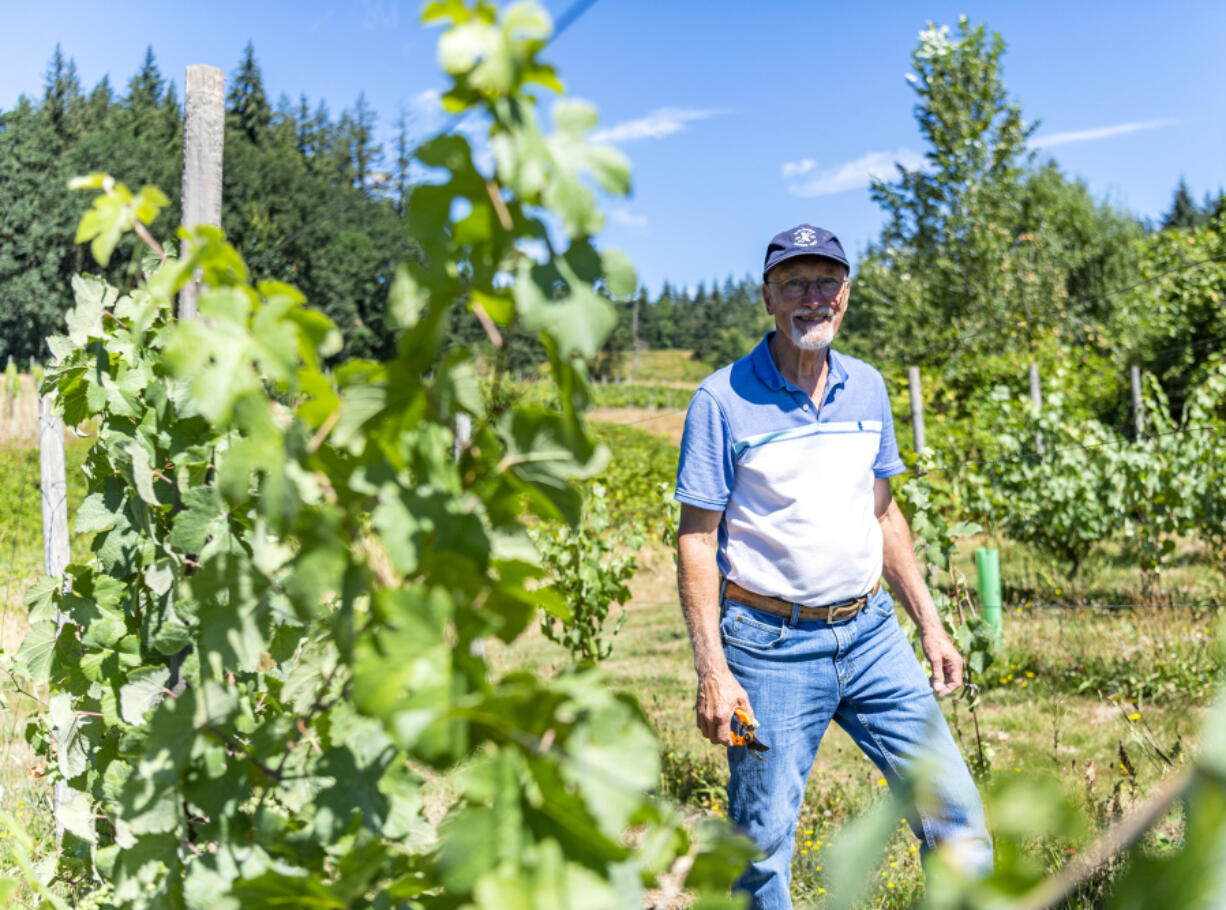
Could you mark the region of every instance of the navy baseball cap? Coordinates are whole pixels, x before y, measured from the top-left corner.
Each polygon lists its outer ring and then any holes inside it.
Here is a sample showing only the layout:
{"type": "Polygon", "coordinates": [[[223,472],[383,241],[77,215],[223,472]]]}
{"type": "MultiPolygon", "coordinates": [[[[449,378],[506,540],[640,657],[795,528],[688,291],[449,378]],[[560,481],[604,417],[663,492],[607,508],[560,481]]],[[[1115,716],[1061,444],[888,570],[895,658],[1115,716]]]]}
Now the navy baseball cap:
{"type": "Polygon", "coordinates": [[[796,227],[778,234],[770,241],[766,254],[763,271],[763,281],[772,268],[787,260],[802,256],[819,256],[834,260],[850,269],[850,264],[837,237],[827,230],[806,224],[802,224],[796,227]]]}

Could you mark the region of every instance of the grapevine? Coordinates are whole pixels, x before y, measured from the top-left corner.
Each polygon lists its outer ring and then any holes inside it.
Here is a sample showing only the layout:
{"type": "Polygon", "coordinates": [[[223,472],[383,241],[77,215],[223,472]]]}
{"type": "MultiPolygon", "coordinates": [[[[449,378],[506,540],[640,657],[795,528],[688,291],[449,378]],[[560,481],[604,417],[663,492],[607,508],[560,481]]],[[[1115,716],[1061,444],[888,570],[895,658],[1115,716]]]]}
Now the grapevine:
{"type": "MultiPolygon", "coordinates": [[[[324,367],[341,343],[335,327],[288,284],[252,280],[238,252],[213,228],[181,233],[182,247],[130,291],[81,275],[66,337],[55,339],[45,383],[69,424],[96,421],[98,435],[86,461],[88,493],[73,522],[76,534],[94,533],[91,558],[68,567],[66,581],[43,577],[28,594],[31,627],[18,658],[24,673],[49,690],[49,707],[30,739],[73,793],[57,809],[64,832],[56,875],[73,900],[129,907],[642,906],[642,888],[674,865],[697,893],[723,894],[747,854],[747,844],[722,827],[690,833],[674,808],[650,795],[660,775],[657,742],[639,706],[581,667],[544,681],[524,672],[493,679],[475,643],[489,635],[510,642],[543,610],[570,619],[527,532],[532,520],[578,522],[582,498],[574,482],[599,472],[608,456],[583,427],[586,366],[612,324],[612,309],[596,285],[625,294],[635,281],[625,258],[592,242],[602,223],[588,179],[615,194],[628,190],[629,168],[617,152],[585,142],[597,119],[591,108],[562,98],[552,108],[553,134],[538,126],[531,86],[561,92],[554,70],[539,58],[551,25],[538,6],[447,2],[427,6],[426,21],[446,23],[439,56],[452,81],[447,107],[486,115],[494,167],[483,171],[467,138],[446,134],[422,145],[417,158],[442,178],[416,187],[406,214],[423,256],[399,270],[387,307],[398,336],[393,358],[324,367]],[[470,350],[442,345],[450,311],[460,305],[477,315],[494,343],[514,324],[539,335],[560,404],[487,407],[470,350]],[[195,272],[203,276],[199,321],[175,322],[173,297],[195,272]],[[426,808],[440,779],[457,795],[432,814],[426,808]],[[472,437],[458,444],[452,428],[461,413],[472,421],[472,437]],[[523,255],[521,245],[546,240],[543,262],[523,255]],[[545,230],[546,211],[564,227],[561,238],[545,230]]],[[[165,196],[94,175],[77,183],[98,193],[78,236],[103,264],[127,230],[147,237],[165,196]]]]}

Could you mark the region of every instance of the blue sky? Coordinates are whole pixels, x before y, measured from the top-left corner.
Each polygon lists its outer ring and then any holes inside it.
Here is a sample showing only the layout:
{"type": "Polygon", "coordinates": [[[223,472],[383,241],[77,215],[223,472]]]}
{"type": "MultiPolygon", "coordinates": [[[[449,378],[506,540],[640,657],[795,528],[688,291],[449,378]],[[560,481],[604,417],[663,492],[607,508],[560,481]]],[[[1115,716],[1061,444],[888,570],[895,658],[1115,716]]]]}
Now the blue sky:
{"type": "MultiPolygon", "coordinates": [[[[888,174],[894,161],[914,162],[924,150],[912,114],[914,95],[904,79],[918,32],[929,21],[953,25],[961,13],[1001,33],[1009,44],[1004,61],[1006,84],[1028,120],[1042,120],[1034,139],[1070,174],[1085,179],[1094,194],[1146,218],[1161,216],[1181,175],[1197,198],[1226,185],[1226,6],[1218,0],[1142,4],[1138,2],[889,2],[832,4],[787,0],[762,5],[738,0],[598,0],[548,51],[570,93],[597,104],[605,139],[618,145],[634,163],[633,197],[609,202],[606,242],[627,252],[653,292],[666,279],[683,286],[757,272],[769,236],[804,220],[832,229],[854,256],[876,236],[883,217],[866,192],[869,172],[888,174]]],[[[10,108],[21,93],[37,97],[56,42],[75,60],[86,90],[106,74],[122,90],[152,44],[162,72],[181,87],[185,65],[206,62],[231,72],[251,39],[270,95],[305,93],[338,114],[364,90],[387,132],[403,107],[422,136],[443,124],[434,100],[444,81],[435,60],[436,31],[417,24],[421,3],[384,0],[171,3],[142,0],[114,3],[0,0],[0,108],[10,108]]],[[[569,3],[547,0],[545,5],[557,16],[569,3]]]]}

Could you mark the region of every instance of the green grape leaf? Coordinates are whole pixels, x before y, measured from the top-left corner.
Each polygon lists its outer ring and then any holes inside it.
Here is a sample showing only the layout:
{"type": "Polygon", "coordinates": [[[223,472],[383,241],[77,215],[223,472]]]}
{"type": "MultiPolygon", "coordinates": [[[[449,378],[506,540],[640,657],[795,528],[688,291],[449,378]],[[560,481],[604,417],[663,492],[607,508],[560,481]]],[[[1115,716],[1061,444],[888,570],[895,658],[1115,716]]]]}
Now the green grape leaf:
{"type": "Polygon", "coordinates": [[[149,452],[138,441],[134,440],[128,445],[127,450],[130,457],[133,477],[138,494],[143,501],[151,505],[160,505],[153,486],[153,471],[151,458],[149,452]]]}
{"type": "Polygon", "coordinates": [[[108,530],[113,527],[120,518],[123,506],[120,492],[113,488],[103,492],[93,492],[87,495],[76,512],[73,523],[73,531],[77,534],[87,534],[108,530]]]}
{"type": "Polygon", "coordinates": [[[65,830],[70,832],[88,843],[97,843],[97,835],[94,810],[90,798],[87,794],[76,793],[68,800],[60,803],[55,812],[56,822],[65,830]]]}
{"type": "Polygon", "coordinates": [[[48,683],[57,645],[56,623],[52,620],[33,621],[21,644],[16,657],[17,666],[35,683],[42,684],[48,683]]]}
{"type": "Polygon", "coordinates": [[[157,705],[163,697],[163,691],[171,673],[166,667],[142,667],[128,673],[128,681],[120,688],[120,713],[125,722],[134,726],[142,724],[146,713],[157,705]]]}
{"type": "Polygon", "coordinates": [[[567,357],[573,354],[589,358],[594,357],[617,321],[616,311],[608,300],[594,293],[585,285],[572,286],[570,294],[560,300],[550,300],[546,293],[546,286],[537,282],[545,279],[533,265],[521,262],[513,294],[517,309],[526,329],[548,333],[555,341],[560,352],[567,357]]]}
{"type": "Polygon", "coordinates": [[[117,292],[100,279],[83,276],[73,276],[72,283],[76,305],[67,314],[68,337],[74,346],[81,347],[91,338],[103,337],[103,312],[113,304],[117,297],[117,292]]]}
{"type": "Polygon", "coordinates": [[[32,624],[47,620],[54,620],[56,613],[56,599],[60,592],[62,583],[59,579],[46,575],[40,575],[33,585],[26,591],[23,602],[29,609],[28,621],[32,624]]]}
{"type": "Polygon", "coordinates": [[[57,760],[60,772],[65,779],[71,780],[84,772],[88,766],[89,758],[89,745],[85,728],[93,726],[93,719],[79,714],[73,708],[71,695],[62,692],[50,696],[48,713],[50,722],[55,734],[57,760]]]}
{"type": "Polygon", "coordinates": [[[175,550],[181,553],[197,554],[201,552],[210,537],[220,536],[226,528],[226,509],[215,487],[211,486],[190,488],[183,496],[184,509],[175,517],[168,543],[175,550]]]}
{"type": "Polygon", "coordinates": [[[601,263],[608,289],[610,293],[616,296],[629,296],[635,292],[637,285],[637,277],[633,266],[625,255],[616,250],[605,250],[601,255],[601,263]]]}
{"type": "Polygon", "coordinates": [[[345,910],[347,903],[335,895],[332,887],[325,883],[319,874],[289,874],[270,870],[257,877],[240,879],[234,883],[232,893],[244,910],[283,910],[287,907],[309,907],[321,910],[345,910]]]}

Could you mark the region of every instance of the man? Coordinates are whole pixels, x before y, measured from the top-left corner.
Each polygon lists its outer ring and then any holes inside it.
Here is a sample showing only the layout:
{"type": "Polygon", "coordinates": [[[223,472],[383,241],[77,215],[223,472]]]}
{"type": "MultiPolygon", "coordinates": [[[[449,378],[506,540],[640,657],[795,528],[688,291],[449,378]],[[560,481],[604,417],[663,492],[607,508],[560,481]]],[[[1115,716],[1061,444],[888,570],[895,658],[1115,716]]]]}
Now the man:
{"type": "Polygon", "coordinates": [[[874,368],[830,348],[846,312],[850,265],[837,238],[825,230],[802,224],[771,239],[764,261],[762,299],[776,326],[750,355],[714,373],[698,388],[687,414],[675,494],[682,504],[678,543],[678,587],[698,672],[697,725],[710,742],[729,747],[728,816],[756,841],[763,854],[736,882],[758,909],[789,907],[790,862],[805,783],[830,719],[844,728],[893,786],[922,761],[927,787],[911,825],[927,850],[944,841],[958,844],[960,860],[975,872],[990,870],[991,848],[979,796],[934,697],[950,694],[961,685],[962,659],[945,632],[916,563],[907,522],[893,500],[888,479],[902,472],[884,380],[874,368]],[[925,676],[895,616],[892,599],[879,582],[882,576],[917,626],[932,673],[925,676]],[[731,723],[738,708],[756,724],[765,752],[734,744],[731,723]]]}

